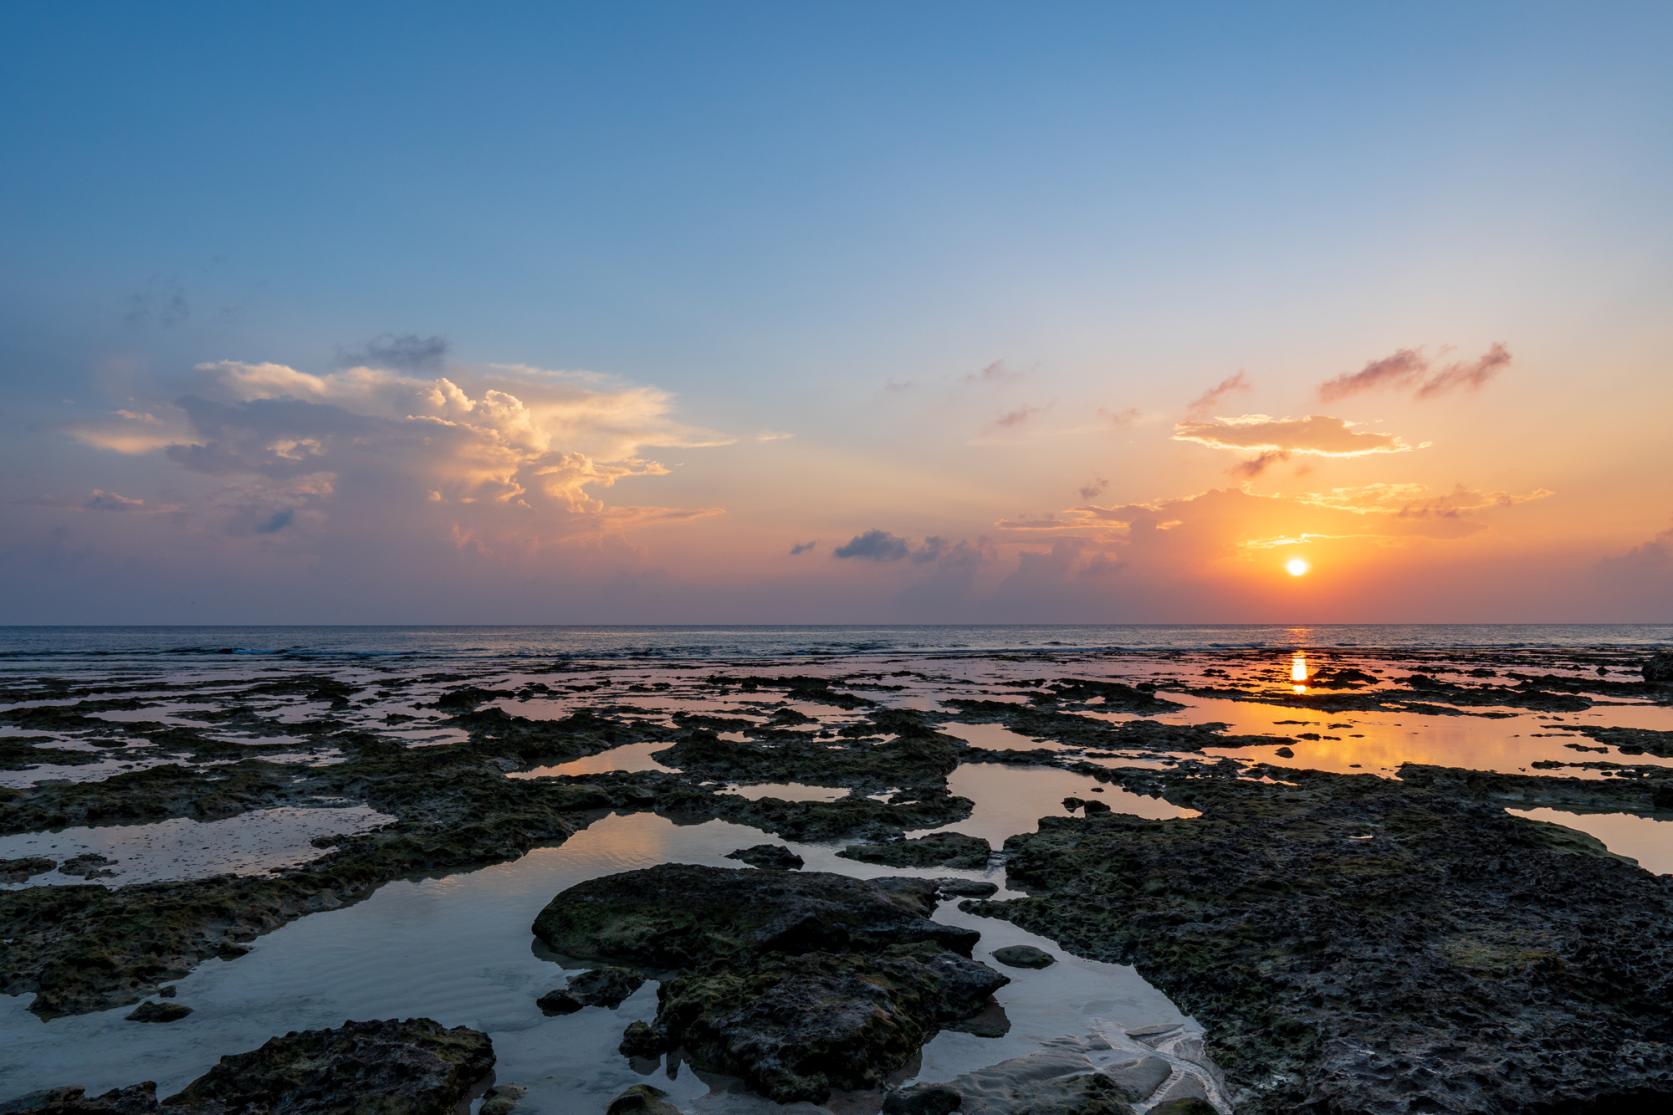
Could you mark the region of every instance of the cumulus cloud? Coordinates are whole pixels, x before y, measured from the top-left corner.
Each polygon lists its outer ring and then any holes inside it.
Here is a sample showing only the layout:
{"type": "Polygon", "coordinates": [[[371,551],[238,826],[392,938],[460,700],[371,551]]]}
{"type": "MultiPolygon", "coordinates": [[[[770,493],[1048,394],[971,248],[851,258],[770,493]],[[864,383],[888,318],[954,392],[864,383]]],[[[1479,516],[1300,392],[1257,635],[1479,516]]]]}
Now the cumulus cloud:
{"type": "Polygon", "coordinates": [[[1510,366],[1512,358],[1503,343],[1494,343],[1484,354],[1473,361],[1436,364],[1419,348],[1404,348],[1367,364],[1357,372],[1341,374],[1320,385],[1319,394],[1323,401],[1332,402],[1366,392],[1384,389],[1411,389],[1417,399],[1429,398],[1457,390],[1478,390],[1510,366]]]}
{"type": "Polygon", "coordinates": [[[880,562],[896,561],[906,558],[911,550],[905,539],[880,529],[871,529],[853,537],[850,541],[832,550],[833,556],[840,559],[859,559],[880,562]]]}
{"type": "Polygon", "coordinates": [[[1230,395],[1247,392],[1253,389],[1253,384],[1247,377],[1244,371],[1240,370],[1233,375],[1224,379],[1206,390],[1187,406],[1187,413],[1194,416],[1204,415],[1230,395]]]}
{"type": "Polygon", "coordinates": [[[1370,454],[1406,452],[1414,448],[1395,435],[1364,430],[1341,418],[1319,415],[1296,418],[1252,414],[1228,418],[1195,419],[1178,422],[1173,435],[1174,440],[1197,443],[1214,449],[1336,457],[1352,457],[1370,454]]]}
{"type": "MultiPolygon", "coordinates": [[[[234,533],[276,534],[349,499],[352,513],[383,513],[422,504],[473,516],[470,532],[478,540],[494,536],[496,525],[480,519],[488,509],[537,518],[539,537],[684,520],[716,513],[714,508],[607,507],[599,493],[627,479],[667,475],[668,469],[643,452],[652,447],[690,448],[727,443],[729,439],[676,422],[667,393],[583,373],[557,373],[522,367],[431,377],[364,363],[322,375],[281,365],[226,360],[199,366],[196,388],[169,407],[124,412],[74,428],[72,434],[87,444],[126,453],[161,452],[179,467],[224,481],[220,507],[234,533]]],[[[414,366],[439,360],[446,350],[439,338],[398,337],[381,340],[380,359],[414,366]]],[[[508,517],[499,526],[527,537],[532,522],[508,517]]]]}

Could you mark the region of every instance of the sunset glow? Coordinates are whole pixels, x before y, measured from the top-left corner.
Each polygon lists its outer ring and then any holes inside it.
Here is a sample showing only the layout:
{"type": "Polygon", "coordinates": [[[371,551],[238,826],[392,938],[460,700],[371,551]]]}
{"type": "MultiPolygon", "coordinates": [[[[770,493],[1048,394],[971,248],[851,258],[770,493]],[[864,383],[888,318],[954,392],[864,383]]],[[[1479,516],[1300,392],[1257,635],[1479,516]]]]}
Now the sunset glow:
{"type": "Polygon", "coordinates": [[[1047,17],[996,7],[944,59],[930,46],[946,28],[929,8],[895,13],[884,41],[861,5],[662,11],[651,24],[532,15],[522,33],[501,35],[463,10],[428,12],[375,57],[349,47],[390,31],[349,5],[339,34],[242,27],[236,11],[159,26],[127,7],[49,35],[50,12],[14,5],[7,101],[41,113],[14,136],[0,210],[11,215],[0,316],[0,578],[7,621],[863,622],[1645,620],[1673,615],[1673,477],[1667,445],[1673,196],[1673,76],[1651,34],[1619,38],[1579,9],[1528,16],[1520,48],[1460,63],[1451,46],[1503,30],[1485,8],[1450,11],[1448,35],[1423,34],[1397,9],[1324,5],[1269,50],[1259,14],[1229,7],[1210,50],[1184,12],[1113,5],[1047,17]],[[415,71],[453,73],[452,43],[474,42],[494,73],[397,97],[415,71]],[[351,73],[368,94],[305,97],[251,73],[351,73]],[[1436,97],[1389,100],[1388,74],[1405,74],[1436,97]],[[1338,50],[1341,42],[1378,44],[1374,63],[1338,50]]]}

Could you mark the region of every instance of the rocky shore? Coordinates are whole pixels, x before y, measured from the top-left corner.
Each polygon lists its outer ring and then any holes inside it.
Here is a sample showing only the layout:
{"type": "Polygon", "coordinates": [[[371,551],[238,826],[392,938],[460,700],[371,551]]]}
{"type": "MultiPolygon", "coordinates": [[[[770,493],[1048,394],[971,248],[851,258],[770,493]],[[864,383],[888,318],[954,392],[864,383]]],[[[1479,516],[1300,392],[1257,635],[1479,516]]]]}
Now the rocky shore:
{"type": "MultiPolygon", "coordinates": [[[[172,986],[210,957],[235,963],[259,936],[308,915],[354,905],[392,881],[467,872],[561,844],[611,815],[653,814],[685,827],[720,820],[752,831],[720,867],[673,863],[604,875],[553,893],[529,929],[530,944],[583,969],[539,996],[545,1016],[609,1019],[625,1063],[690,1067],[766,1099],[898,1112],[1498,1112],[1651,1112],[1673,1101],[1673,878],[1648,871],[1578,830],[1512,816],[1507,807],[1673,819],[1672,730],[1609,722],[1611,709],[1664,710],[1673,700],[1668,657],[1568,649],[1391,657],[1363,653],[1315,663],[1312,686],[1293,686],[1272,655],[1160,656],[1130,677],[1120,661],[1036,657],[943,676],[930,668],[708,671],[696,678],[628,683],[563,664],[511,678],[429,673],[347,683],[325,673],[258,678],[211,697],[156,681],[88,686],[51,678],[0,695],[0,725],[9,728],[0,770],[75,769],[107,755],[143,755],[148,765],[95,779],[54,778],[0,788],[0,837],[175,820],[222,821],[277,807],[367,806],[389,819],[374,831],[321,838],[314,859],[276,869],[119,886],[99,881],[100,868],[32,853],[0,856],[0,988],[43,1020],[123,1007],[141,1030],[193,1025],[172,986]],[[938,1033],[996,1034],[994,995],[1052,969],[1052,953],[1017,945],[972,957],[984,930],[945,920],[955,906],[980,924],[1012,923],[1077,956],[1131,966],[1203,1026],[1217,1085],[1197,1087],[1142,1050],[1122,1060],[1083,1035],[944,1080],[913,1082],[914,1065],[938,1033]],[[1374,774],[1308,769],[1309,746],[1352,746],[1390,717],[1519,724],[1531,758],[1513,770],[1406,761],[1374,774]],[[960,771],[1051,770],[1095,785],[1048,805],[1036,824],[986,839],[966,831],[982,804],[952,790],[960,771]],[[275,729],[278,706],[308,710],[283,721],[287,760],[233,740],[275,729]],[[649,748],[649,764],[564,770],[631,745],[649,748]],[[647,981],[655,986],[655,1013],[624,1024],[618,1011],[647,981]],[[1122,794],[1177,806],[1173,821],[1134,816],[1122,794]],[[1017,741],[985,746],[959,734],[974,724],[1017,741]],[[198,706],[154,721],[142,714],[167,699],[198,706]],[[780,783],[808,789],[802,796],[737,791],[780,783]],[[564,706],[546,719],[516,712],[531,701],[564,706]],[[406,729],[441,738],[415,747],[406,729]]],[[[89,1097],[74,1085],[8,1101],[0,1112],[453,1111],[487,1088],[495,1056],[486,1035],[417,1018],[293,1033],[236,1054],[170,1097],[145,1084],[89,1097]]],[[[649,1084],[611,1100],[610,1111],[685,1109],[649,1084]]],[[[498,1087],[483,1111],[532,1111],[513,1080],[498,1087]]]]}

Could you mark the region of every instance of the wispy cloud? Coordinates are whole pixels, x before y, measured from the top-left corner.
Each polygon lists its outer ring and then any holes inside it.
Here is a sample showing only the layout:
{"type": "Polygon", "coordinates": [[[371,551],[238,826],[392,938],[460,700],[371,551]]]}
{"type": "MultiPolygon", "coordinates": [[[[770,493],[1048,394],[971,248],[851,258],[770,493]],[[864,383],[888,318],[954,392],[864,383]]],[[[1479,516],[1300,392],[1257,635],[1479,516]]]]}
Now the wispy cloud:
{"type": "Polygon", "coordinates": [[[800,556],[810,552],[816,548],[818,544],[817,540],[811,540],[806,542],[794,543],[789,550],[789,556],[800,556]]]}
{"type": "Polygon", "coordinates": [[[1253,389],[1253,384],[1242,369],[1206,390],[1186,407],[1187,413],[1194,416],[1206,414],[1223,400],[1231,395],[1245,393],[1253,389]]]}
{"type": "Polygon", "coordinates": [[[1076,489],[1082,501],[1090,501],[1103,493],[1109,487],[1109,481],[1103,477],[1098,477],[1076,489]]]}
{"type": "Polygon", "coordinates": [[[1437,364],[1419,348],[1403,348],[1387,356],[1371,361],[1358,371],[1339,375],[1321,384],[1318,393],[1323,401],[1332,402],[1370,391],[1389,389],[1412,389],[1415,398],[1425,399],[1459,390],[1478,390],[1511,366],[1512,358],[1503,343],[1495,343],[1474,361],[1437,364]]]}
{"type": "Polygon", "coordinates": [[[1035,417],[1041,413],[1043,408],[1028,404],[1023,404],[997,417],[991,424],[991,428],[998,430],[1014,430],[1019,429],[1030,423],[1035,417]]]}
{"type": "Polygon", "coordinates": [[[1234,417],[1183,421],[1176,424],[1173,439],[1222,450],[1293,454],[1329,457],[1352,457],[1372,454],[1405,452],[1414,448],[1396,435],[1365,430],[1346,420],[1332,416],[1310,415],[1298,418],[1251,414],[1234,417]]]}
{"type": "Polygon", "coordinates": [[[1013,369],[1002,359],[992,362],[977,371],[969,373],[962,377],[964,382],[974,384],[994,384],[1014,381],[1023,378],[1024,372],[1013,369]]]}

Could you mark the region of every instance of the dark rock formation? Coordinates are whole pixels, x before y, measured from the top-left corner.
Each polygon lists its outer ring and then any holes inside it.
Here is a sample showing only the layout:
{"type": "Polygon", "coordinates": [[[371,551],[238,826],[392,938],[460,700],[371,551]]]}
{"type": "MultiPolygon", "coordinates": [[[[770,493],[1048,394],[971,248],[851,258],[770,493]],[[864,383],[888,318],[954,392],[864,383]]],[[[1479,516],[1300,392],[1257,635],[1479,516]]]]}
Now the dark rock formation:
{"type": "Polygon", "coordinates": [[[736,1075],[775,1101],[821,1100],[834,1088],[872,1088],[905,1062],[942,1026],[978,1012],[1006,978],[968,958],[976,933],[931,921],[938,889],[933,881],[896,879],[868,882],[831,874],[730,870],[683,865],[666,865],[583,882],[554,898],[535,920],[536,936],[560,953],[676,972],[661,984],[655,1024],[635,1023],[624,1036],[622,1052],[638,1056],[680,1046],[696,1067],[736,1075]]]}
{"type": "Polygon", "coordinates": [[[935,866],[978,869],[987,866],[993,850],[985,840],[957,832],[945,832],[916,837],[851,845],[837,852],[840,857],[893,867],[924,867],[935,866]]]}
{"type": "Polygon", "coordinates": [[[757,868],[789,870],[800,869],[804,864],[804,860],[786,846],[767,843],[756,845],[729,853],[727,858],[741,861],[757,868]]]}

